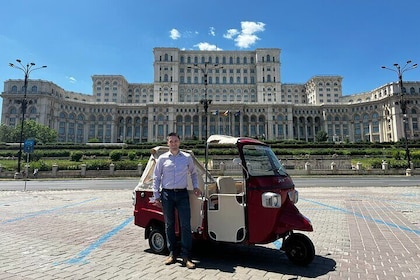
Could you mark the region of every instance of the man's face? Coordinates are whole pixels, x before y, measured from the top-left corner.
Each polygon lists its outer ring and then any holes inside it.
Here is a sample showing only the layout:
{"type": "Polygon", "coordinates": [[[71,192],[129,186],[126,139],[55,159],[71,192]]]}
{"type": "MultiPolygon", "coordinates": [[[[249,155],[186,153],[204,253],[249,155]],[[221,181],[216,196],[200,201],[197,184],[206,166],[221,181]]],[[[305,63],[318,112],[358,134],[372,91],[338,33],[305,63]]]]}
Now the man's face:
{"type": "Polygon", "coordinates": [[[180,145],[180,139],[178,137],[174,136],[169,136],[168,139],[167,144],[171,151],[172,150],[178,150],[180,145]]]}

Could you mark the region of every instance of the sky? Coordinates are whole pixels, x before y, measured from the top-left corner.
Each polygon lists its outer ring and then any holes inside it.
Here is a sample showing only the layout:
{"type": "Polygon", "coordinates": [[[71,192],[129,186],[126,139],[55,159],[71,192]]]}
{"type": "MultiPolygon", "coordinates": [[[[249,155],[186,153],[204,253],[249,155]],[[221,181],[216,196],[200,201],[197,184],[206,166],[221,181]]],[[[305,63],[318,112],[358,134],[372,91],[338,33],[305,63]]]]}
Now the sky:
{"type": "MultiPolygon", "coordinates": [[[[153,47],[174,47],[186,50],[254,50],[258,48],[281,48],[281,82],[303,84],[315,75],[337,75],[343,77],[342,89],[344,95],[366,92],[398,79],[398,74],[380,67],[385,66],[394,69],[394,62],[404,66],[409,59],[414,63],[420,63],[420,25],[419,20],[420,0],[267,0],[253,1],[215,0],[209,1],[187,0],[71,0],[0,0],[2,12],[0,19],[0,80],[2,84],[9,79],[24,79],[23,71],[10,67],[9,63],[15,63],[18,58],[25,64],[35,62],[35,68],[44,65],[48,67],[32,71],[29,79],[40,79],[53,82],[65,90],[92,95],[92,75],[123,75],[129,83],[153,83],[153,47]]],[[[404,80],[420,81],[420,68],[403,73],[404,80]]]]}

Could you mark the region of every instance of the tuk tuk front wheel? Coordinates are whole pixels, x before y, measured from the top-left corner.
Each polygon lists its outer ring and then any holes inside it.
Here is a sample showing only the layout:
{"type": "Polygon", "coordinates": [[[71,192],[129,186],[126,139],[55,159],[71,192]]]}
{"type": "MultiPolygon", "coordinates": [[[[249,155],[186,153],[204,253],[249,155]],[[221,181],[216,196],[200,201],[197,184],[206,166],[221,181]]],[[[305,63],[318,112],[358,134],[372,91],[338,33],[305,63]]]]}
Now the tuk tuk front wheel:
{"type": "Polygon", "coordinates": [[[148,238],[150,247],[153,252],[158,254],[162,254],[167,252],[167,247],[166,236],[164,230],[158,228],[154,228],[150,233],[148,238]]]}
{"type": "Polygon", "coordinates": [[[312,242],[306,235],[299,233],[292,233],[289,237],[285,239],[283,246],[283,250],[284,250],[289,260],[294,264],[304,266],[310,264],[314,258],[315,254],[315,250],[314,246],[312,242]]]}

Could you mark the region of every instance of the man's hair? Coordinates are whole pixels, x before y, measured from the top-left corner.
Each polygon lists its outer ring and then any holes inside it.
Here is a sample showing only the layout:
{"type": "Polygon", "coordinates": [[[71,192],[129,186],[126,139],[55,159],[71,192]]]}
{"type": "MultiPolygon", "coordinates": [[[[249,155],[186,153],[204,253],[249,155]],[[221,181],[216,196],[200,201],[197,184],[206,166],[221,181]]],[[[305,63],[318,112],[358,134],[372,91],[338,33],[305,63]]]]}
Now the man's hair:
{"type": "Polygon", "coordinates": [[[174,136],[178,138],[179,140],[180,138],[180,137],[176,132],[172,132],[168,134],[168,138],[172,136],[174,136]]]}

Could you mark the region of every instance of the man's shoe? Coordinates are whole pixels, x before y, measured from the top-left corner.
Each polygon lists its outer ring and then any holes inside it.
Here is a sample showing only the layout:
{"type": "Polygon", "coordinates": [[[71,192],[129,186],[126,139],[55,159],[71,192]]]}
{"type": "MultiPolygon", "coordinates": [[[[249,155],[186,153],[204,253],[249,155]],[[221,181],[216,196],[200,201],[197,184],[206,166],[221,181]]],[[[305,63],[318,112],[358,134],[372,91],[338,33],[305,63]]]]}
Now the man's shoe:
{"type": "Polygon", "coordinates": [[[184,259],[183,262],[183,266],[187,267],[189,269],[194,269],[196,268],[195,264],[191,261],[187,259],[184,259]]]}
{"type": "Polygon", "coordinates": [[[164,264],[165,262],[165,265],[170,265],[176,263],[176,257],[172,255],[171,255],[165,260],[164,264]]]}

